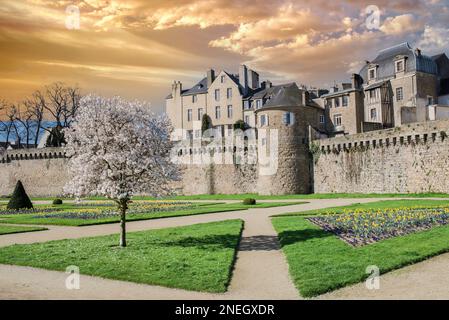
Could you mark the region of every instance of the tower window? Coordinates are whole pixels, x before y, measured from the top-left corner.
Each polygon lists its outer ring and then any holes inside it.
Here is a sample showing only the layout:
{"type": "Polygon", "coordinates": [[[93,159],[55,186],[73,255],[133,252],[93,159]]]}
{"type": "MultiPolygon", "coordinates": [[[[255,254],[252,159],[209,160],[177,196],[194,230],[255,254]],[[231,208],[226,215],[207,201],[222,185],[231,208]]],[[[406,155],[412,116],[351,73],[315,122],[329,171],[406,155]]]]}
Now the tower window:
{"type": "Polygon", "coordinates": [[[294,124],[295,116],[294,118],[294,113],[290,112],[285,112],[283,115],[283,123],[286,125],[292,125],[294,124]]]}

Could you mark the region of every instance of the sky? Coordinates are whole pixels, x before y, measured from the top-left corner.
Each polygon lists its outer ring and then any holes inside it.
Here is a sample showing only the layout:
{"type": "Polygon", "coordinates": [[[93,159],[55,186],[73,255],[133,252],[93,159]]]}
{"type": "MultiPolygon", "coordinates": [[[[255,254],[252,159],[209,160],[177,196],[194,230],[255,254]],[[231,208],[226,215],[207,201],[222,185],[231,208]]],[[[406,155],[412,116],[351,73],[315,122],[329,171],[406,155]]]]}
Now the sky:
{"type": "Polygon", "coordinates": [[[414,47],[419,47],[424,54],[449,53],[449,0],[305,0],[301,1],[285,0],[274,1],[258,0],[89,0],[77,1],[55,0],[0,0],[0,98],[14,102],[23,100],[35,90],[56,81],[79,86],[84,94],[95,93],[107,96],[119,95],[131,99],[150,100],[155,111],[159,112],[165,108],[165,97],[171,92],[171,84],[174,80],[183,82],[184,89],[192,86],[204,76],[209,68],[237,73],[239,64],[244,63],[259,72],[262,79],[270,79],[274,84],[293,81],[311,86],[328,87],[335,82],[348,81],[352,72],[358,72],[366,60],[374,59],[378,50],[407,41],[414,47]]]}

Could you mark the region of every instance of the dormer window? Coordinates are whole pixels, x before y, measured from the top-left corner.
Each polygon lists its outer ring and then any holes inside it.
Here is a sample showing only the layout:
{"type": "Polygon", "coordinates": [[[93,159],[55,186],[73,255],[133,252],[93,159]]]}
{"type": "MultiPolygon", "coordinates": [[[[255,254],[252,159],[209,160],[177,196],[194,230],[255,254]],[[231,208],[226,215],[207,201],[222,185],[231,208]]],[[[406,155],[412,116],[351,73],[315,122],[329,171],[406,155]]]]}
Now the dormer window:
{"type": "Polygon", "coordinates": [[[370,68],[368,72],[369,74],[369,80],[373,80],[376,79],[377,75],[376,68],[374,67],[372,68],[370,68]]]}
{"type": "Polygon", "coordinates": [[[404,71],[404,66],[403,61],[397,61],[396,64],[396,72],[400,72],[404,71]]]}

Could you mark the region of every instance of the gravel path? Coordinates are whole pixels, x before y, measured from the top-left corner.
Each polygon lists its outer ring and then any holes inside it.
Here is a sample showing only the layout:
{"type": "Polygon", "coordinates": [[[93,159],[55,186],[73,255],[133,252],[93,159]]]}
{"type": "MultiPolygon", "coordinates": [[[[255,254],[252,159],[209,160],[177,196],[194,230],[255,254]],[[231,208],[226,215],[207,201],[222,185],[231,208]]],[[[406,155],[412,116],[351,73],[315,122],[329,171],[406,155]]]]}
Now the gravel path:
{"type": "MultiPolygon", "coordinates": [[[[377,198],[367,199],[327,199],[311,200],[306,204],[272,208],[258,208],[241,211],[218,213],[140,221],[128,222],[127,227],[128,232],[189,225],[237,218],[246,221],[229,290],[224,294],[211,294],[138,284],[81,275],[81,290],[65,290],[66,273],[24,267],[0,265],[0,299],[299,299],[300,297],[289,276],[287,263],[280,249],[276,234],[271,223],[270,216],[275,214],[304,211],[329,207],[386,200],[377,198]]],[[[118,233],[118,224],[109,224],[96,226],[74,227],[48,226],[49,230],[39,232],[0,236],[0,247],[17,243],[32,243],[71,238],[77,238],[118,233]]],[[[394,284],[398,281],[407,281],[408,278],[400,278],[393,276],[392,280],[387,280],[394,272],[381,277],[381,286],[385,285],[385,291],[373,293],[359,285],[340,290],[319,298],[362,298],[364,294],[376,294],[380,297],[389,298],[390,287],[400,294],[401,290],[394,284]]],[[[432,274],[442,276],[432,269],[427,278],[421,285],[445,284],[431,279],[432,274]]],[[[432,260],[427,261],[431,268],[435,268],[432,260]]],[[[405,290],[416,283],[407,283],[405,290]]],[[[418,268],[419,264],[409,268],[418,268]]],[[[395,297],[393,290],[390,297],[395,297]]],[[[449,259],[447,254],[446,263],[449,259]]]]}

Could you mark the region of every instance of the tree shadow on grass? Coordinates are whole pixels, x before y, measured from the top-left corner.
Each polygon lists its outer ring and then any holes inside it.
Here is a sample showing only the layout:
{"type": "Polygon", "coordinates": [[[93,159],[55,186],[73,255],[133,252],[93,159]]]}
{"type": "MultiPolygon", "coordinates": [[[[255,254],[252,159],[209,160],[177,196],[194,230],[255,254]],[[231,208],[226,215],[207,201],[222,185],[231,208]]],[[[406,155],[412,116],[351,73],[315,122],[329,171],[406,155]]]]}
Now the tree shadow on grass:
{"type": "Polygon", "coordinates": [[[322,238],[333,236],[333,234],[324,230],[316,229],[304,229],[302,230],[286,231],[279,233],[279,237],[281,245],[281,247],[299,242],[302,242],[313,239],[322,238]]]}
{"type": "Polygon", "coordinates": [[[159,245],[169,247],[195,247],[209,249],[212,247],[219,248],[230,248],[235,249],[239,242],[240,234],[236,235],[228,234],[224,234],[222,235],[214,235],[202,237],[187,237],[179,239],[172,241],[163,241],[157,244],[159,245]]]}
{"type": "Polygon", "coordinates": [[[279,242],[277,236],[258,235],[260,236],[256,236],[246,237],[242,238],[239,248],[240,251],[262,251],[279,250],[280,248],[279,242]]]}

